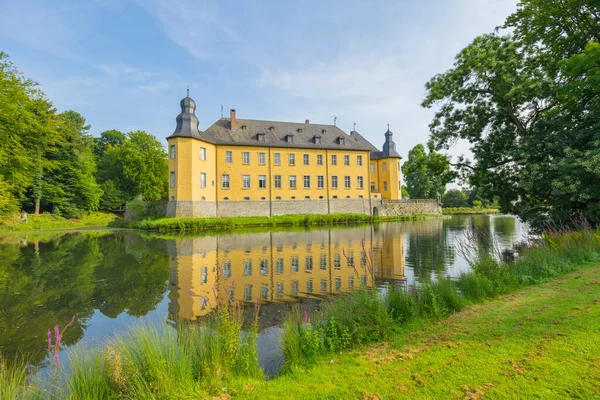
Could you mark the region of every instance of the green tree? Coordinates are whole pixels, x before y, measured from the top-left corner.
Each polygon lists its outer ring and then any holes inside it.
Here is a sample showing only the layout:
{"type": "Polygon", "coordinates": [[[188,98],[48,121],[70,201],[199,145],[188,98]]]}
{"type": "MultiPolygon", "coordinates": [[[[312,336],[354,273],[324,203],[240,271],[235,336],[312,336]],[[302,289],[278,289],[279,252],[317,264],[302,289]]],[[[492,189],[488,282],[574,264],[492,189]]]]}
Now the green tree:
{"type": "Polygon", "coordinates": [[[126,141],[120,149],[120,158],[123,168],[123,175],[130,185],[132,197],[140,195],[146,200],[156,200],[166,198],[168,191],[168,173],[167,154],[163,146],[154,136],[142,131],[129,132],[126,141]]]}
{"type": "Polygon", "coordinates": [[[443,205],[445,207],[451,207],[455,208],[467,206],[467,196],[464,191],[457,189],[449,189],[444,195],[442,199],[443,205]]]}
{"type": "Polygon", "coordinates": [[[402,198],[405,199],[410,199],[410,192],[409,194],[408,190],[405,185],[402,185],[401,189],[402,193],[402,198]]]}
{"type": "Polygon", "coordinates": [[[456,173],[450,169],[450,163],[447,157],[432,150],[428,152],[422,144],[419,144],[409,151],[408,160],[402,165],[402,170],[408,191],[412,199],[427,198],[433,198],[444,193],[446,185],[456,177],[456,173]]]}

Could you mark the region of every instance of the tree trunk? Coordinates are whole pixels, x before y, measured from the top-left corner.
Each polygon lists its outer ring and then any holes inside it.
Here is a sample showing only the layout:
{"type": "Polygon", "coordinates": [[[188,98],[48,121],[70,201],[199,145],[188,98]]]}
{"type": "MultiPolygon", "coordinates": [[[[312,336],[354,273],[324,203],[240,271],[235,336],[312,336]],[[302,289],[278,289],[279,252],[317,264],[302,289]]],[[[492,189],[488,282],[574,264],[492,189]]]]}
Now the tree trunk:
{"type": "Polygon", "coordinates": [[[41,214],[40,213],[40,199],[39,197],[35,199],[35,210],[34,214],[37,215],[41,214]]]}

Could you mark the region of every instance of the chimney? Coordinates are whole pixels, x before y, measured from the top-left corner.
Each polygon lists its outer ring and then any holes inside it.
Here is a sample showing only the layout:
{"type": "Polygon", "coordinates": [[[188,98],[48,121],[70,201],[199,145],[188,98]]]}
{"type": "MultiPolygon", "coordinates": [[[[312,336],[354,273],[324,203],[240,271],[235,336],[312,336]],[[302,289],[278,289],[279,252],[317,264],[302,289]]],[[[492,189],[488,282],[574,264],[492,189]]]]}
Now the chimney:
{"type": "Polygon", "coordinates": [[[305,124],[309,124],[310,123],[309,119],[306,119],[305,122],[305,124]]]}
{"type": "Polygon", "coordinates": [[[231,129],[232,130],[236,130],[237,128],[236,111],[235,109],[231,109],[230,111],[231,129]]]}

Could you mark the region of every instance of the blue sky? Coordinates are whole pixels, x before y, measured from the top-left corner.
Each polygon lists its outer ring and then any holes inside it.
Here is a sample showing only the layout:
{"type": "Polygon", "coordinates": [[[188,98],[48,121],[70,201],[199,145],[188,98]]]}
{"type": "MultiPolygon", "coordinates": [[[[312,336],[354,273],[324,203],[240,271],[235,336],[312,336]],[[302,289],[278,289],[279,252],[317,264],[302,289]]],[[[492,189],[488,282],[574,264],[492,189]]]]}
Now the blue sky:
{"type": "MultiPolygon", "coordinates": [[[[332,123],[335,114],[340,128],[349,133],[355,120],[357,130],[381,148],[388,122],[400,153],[404,158],[415,144],[426,142],[432,111],[420,108],[425,83],[430,77],[451,67],[455,54],[477,35],[491,31],[516,9],[516,0],[277,1],[141,0],[0,0],[0,50],[6,52],[25,75],[37,81],[59,110],[74,109],[86,117],[95,135],[107,129],[127,131],[142,129],[162,139],[171,134],[187,84],[196,102],[200,128],[205,129],[219,118],[222,104],[227,117],[229,108],[236,108],[238,118],[332,123]]],[[[451,151],[452,156],[465,153],[469,147],[464,142],[451,151]]]]}

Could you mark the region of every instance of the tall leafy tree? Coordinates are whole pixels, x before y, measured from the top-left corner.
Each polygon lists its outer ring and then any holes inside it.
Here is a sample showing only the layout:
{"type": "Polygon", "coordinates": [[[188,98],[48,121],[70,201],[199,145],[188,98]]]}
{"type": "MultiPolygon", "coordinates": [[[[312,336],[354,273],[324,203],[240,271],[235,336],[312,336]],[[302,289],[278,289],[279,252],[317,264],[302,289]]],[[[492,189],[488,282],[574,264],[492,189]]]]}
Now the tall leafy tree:
{"type": "Polygon", "coordinates": [[[415,199],[424,198],[435,198],[442,195],[445,191],[446,185],[456,177],[456,173],[451,170],[449,161],[447,157],[432,150],[428,152],[422,144],[419,144],[409,151],[408,160],[403,164],[402,169],[407,188],[411,198],[415,199]]]}

